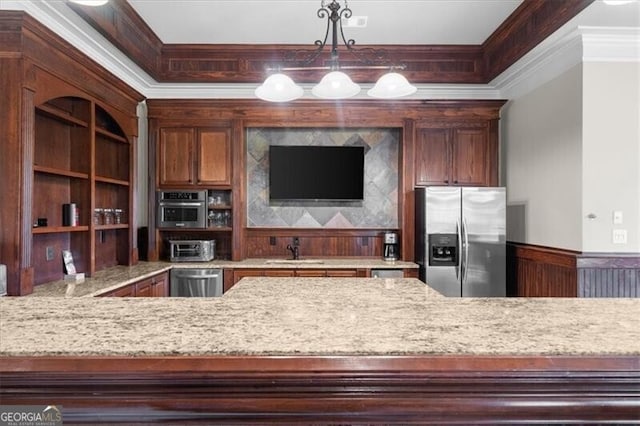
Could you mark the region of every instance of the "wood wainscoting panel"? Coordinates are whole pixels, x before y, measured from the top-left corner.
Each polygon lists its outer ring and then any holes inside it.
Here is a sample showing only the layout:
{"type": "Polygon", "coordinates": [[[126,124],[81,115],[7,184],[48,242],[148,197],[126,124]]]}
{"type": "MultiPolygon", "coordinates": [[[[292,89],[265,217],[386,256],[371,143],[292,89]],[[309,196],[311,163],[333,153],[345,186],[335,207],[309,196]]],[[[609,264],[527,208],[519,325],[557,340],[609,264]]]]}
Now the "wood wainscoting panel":
{"type": "Polygon", "coordinates": [[[576,252],[518,243],[508,242],[507,247],[507,292],[508,296],[527,297],[577,297],[578,293],[577,289],[576,252]]]}
{"type": "MultiPolygon", "coordinates": [[[[379,229],[339,229],[279,228],[260,229],[256,228],[247,228],[245,234],[246,258],[279,257],[290,257],[290,252],[286,249],[287,245],[293,245],[293,240],[296,236],[299,241],[300,257],[318,256],[325,257],[383,257],[383,235],[385,230],[379,229]]],[[[396,228],[390,231],[400,232],[396,228]]]]}
{"type": "Polygon", "coordinates": [[[640,255],[636,254],[592,254],[579,256],[577,264],[578,277],[578,297],[640,297],[640,255]]]}

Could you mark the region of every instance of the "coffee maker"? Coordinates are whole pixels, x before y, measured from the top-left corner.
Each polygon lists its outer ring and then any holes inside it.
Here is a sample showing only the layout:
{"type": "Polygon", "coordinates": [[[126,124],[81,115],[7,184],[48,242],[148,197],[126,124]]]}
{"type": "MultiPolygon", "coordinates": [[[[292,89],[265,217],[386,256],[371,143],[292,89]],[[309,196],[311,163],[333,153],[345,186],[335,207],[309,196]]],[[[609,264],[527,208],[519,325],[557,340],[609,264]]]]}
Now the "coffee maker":
{"type": "Polygon", "coordinates": [[[398,234],[395,232],[384,232],[383,259],[386,261],[395,261],[399,259],[399,247],[398,234]]]}

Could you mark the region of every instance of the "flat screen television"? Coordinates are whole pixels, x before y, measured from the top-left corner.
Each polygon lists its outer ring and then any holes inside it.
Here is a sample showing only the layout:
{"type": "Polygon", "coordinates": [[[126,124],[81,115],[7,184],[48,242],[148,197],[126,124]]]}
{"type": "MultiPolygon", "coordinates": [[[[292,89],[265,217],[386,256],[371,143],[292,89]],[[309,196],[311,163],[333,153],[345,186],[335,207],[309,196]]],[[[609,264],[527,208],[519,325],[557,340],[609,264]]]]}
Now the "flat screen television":
{"type": "Polygon", "coordinates": [[[286,146],[270,145],[269,150],[269,200],[363,200],[364,171],[364,146],[286,146]]]}

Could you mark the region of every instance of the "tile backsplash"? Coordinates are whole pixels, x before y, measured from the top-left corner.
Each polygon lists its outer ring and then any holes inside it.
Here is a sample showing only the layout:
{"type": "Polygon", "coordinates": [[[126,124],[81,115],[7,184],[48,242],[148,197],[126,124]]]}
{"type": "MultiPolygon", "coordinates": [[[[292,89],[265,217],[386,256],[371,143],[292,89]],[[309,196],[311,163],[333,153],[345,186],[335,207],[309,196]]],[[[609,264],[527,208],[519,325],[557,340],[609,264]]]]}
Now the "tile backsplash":
{"type": "Polygon", "coordinates": [[[357,129],[327,128],[248,128],[246,141],[247,212],[247,223],[249,227],[345,228],[398,228],[398,159],[400,129],[376,128],[357,129]],[[364,183],[364,199],[360,201],[303,201],[269,202],[269,161],[268,150],[271,145],[365,146],[364,183]]]}

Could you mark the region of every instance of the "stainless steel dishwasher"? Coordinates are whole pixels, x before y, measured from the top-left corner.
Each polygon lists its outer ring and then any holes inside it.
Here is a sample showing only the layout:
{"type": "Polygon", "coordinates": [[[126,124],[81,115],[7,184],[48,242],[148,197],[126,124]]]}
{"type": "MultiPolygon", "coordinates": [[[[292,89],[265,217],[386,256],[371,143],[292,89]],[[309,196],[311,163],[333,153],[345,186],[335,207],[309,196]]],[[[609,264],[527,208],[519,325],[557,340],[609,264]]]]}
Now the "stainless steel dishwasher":
{"type": "Polygon", "coordinates": [[[170,279],[170,297],[218,297],[223,295],[223,273],[221,269],[203,268],[175,268],[171,270],[170,279]]]}

